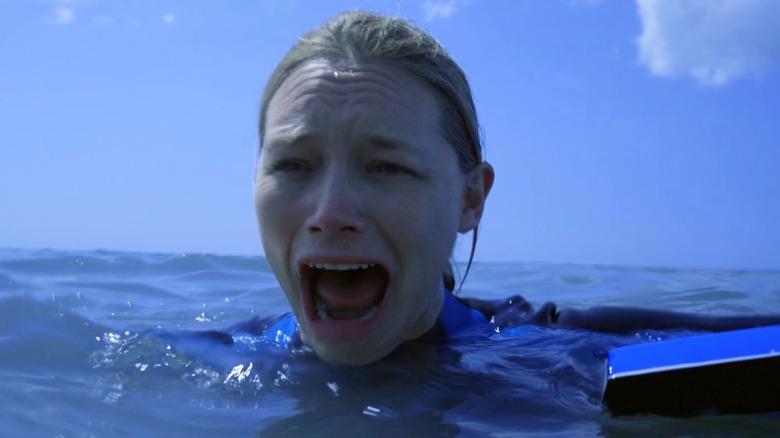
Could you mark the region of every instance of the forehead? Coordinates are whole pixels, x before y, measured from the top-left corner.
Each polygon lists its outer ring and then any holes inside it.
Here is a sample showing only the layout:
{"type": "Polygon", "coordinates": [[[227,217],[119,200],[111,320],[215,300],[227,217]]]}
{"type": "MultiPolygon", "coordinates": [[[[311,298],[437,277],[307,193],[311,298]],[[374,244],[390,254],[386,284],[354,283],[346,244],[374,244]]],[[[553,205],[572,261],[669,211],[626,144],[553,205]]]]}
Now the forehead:
{"type": "Polygon", "coordinates": [[[311,123],[326,117],[328,123],[345,122],[383,125],[390,129],[396,129],[400,124],[407,130],[440,130],[439,117],[440,110],[437,98],[429,87],[416,78],[394,67],[378,63],[358,63],[343,65],[324,60],[314,60],[302,64],[292,71],[271,98],[266,111],[267,134],[273,134],[274,129],[288,129],[303,123],[311,123]]]}

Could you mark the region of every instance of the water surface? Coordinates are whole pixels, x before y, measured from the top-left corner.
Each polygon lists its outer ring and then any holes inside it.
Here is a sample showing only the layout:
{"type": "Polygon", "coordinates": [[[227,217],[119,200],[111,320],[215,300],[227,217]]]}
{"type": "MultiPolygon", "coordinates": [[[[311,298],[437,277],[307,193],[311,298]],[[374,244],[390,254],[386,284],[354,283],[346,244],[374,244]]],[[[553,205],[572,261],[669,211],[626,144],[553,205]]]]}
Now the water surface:
{"type": "MultiPolygon", "coordinates": [[[[448,436],[769,436],[780,430],[780,419],[776,415],[716,416],[682,419],[651,416],[613,417],[602,409],[600,398],[604,382],[604,364],[597,354],[615,346],[654,341],[690,333],[641,333],[619,336],[534,327],[516,334],[498,333],[490,339],[435,346],[406,345],[385,361],[361,368],[329,366],[309,353],[226,355],[216,361],[185,353],[149,334],[150,330],[214,330],[254,317],[273,317],[288,311],[287,303],[265,261],[259,257],[239,257],[202,254],[154,254],[99,251],[83,252],[3,249],[0,258],[0,436],[168,436],[448,436]]],[[[534,263],[475,263],[460,295],[496,299],[520,293],[536,306],[551,300],[562,306],[624,305],[720,314],[750,314],[780,311],[780,271],[725,271],[534,263]]]]}

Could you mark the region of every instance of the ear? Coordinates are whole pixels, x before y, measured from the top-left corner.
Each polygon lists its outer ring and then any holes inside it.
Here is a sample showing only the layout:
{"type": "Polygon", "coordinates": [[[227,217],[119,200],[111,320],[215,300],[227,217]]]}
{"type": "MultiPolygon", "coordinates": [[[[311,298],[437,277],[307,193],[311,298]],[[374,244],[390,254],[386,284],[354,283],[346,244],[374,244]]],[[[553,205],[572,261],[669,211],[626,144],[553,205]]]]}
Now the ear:
{"type": "Polygon", "coordinates": [[[486,200],[494,181],[494,172],[492,166],[486,162],[481,162],[469,173],[463,196],[463,200],[459,228],[459,232],[464,233],[473,230],[479,223],[483,213],[486,200]]]}

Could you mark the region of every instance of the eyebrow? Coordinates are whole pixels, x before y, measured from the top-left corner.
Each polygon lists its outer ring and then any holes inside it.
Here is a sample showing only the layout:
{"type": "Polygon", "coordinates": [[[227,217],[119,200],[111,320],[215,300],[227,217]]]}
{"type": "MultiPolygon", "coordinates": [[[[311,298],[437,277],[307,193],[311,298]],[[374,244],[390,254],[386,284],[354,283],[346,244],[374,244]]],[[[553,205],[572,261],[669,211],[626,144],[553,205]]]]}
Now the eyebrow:
{"type": "Polygon", "coordinates": [[[372,134],[360,138],[361,142],[380,150],[397,151],[409,152],[420,156],[424,155],[420,148],[414,146],[402,140],[388,136],[376,134],[372,134]]]}
{"type": "Polygon", "coordinates": [[[316,137],[312,133],[302,132],[303,133],[291,134],[285,134],[273,137],[270,141],[264,142],[261,146],[262,149],[275,149],[294,146],[301,146],[313,142],[316,137]]]}
{"type": "MultiPolygon", "coordinates": [[[[420,149],[402,140],[389,136],[378,134],[369,134],[371,135],[361,136],[357,139],[359,143],[367,145],[380,150],[409,152],[420,156],[424,155],[420,149]]],[[[262,149],[275,149],[289,147],[304,146],[312,143],[316,143],[317,136],[308,132],[293,134],[285,134],[274,137],[262,145],[262,149]]]]}

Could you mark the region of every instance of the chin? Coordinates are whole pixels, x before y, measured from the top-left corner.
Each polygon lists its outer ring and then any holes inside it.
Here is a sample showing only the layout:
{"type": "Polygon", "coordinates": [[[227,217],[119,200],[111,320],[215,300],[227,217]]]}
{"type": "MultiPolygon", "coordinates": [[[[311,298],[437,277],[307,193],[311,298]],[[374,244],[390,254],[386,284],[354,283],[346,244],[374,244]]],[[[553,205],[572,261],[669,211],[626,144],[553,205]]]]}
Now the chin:
{"type": "Polygon", "coordinates": [[[335,364],[353,366],[360,366],[369,364],[381,360],[392,352],[393,348],[380,350],[375,348],[368,349],[361,345],[342,345],[332,346],[314,341],[310,345],[320,359],[331,364],[335,364]]]}

